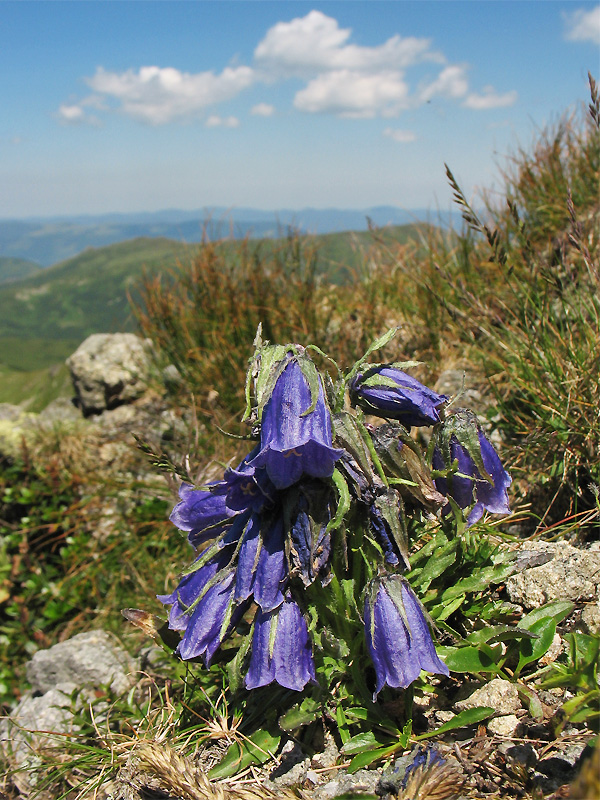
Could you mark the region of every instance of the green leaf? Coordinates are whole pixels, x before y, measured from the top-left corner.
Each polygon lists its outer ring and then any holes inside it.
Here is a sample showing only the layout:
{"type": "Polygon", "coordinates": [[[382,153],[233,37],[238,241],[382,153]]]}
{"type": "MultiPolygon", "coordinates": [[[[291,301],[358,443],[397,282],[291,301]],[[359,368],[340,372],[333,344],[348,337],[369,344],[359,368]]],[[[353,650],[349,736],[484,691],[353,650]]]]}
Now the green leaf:
{"type": "Polygon", "coordinates": [[[373,748],[382,746],[381,740],[376,737],[373,731],[367,731],[359,733],[352,737],[342,746],[341,751],[347,755],[353,755],[373,748]]]}
{"type": "Polygon", "coordinates": [[[444,621],[449,617],[462,605],[466,598],[464,594],[459,596],[449,603],[443,603],[436,606],[430,611],[430,616],[437,621],[444,621]]]}
{"type": "Polygon", "coordinates": [[[215,780],[233,776],[253,764],[261,764],[273,758],[281,740],[281,735],[274,735],[263,729],[257,731],[250,737],[240,742],[234,742],[228,749],[222,760],[208,772],[208,777],[215,780]]]}
{"type": "Polygon", "coordinates": [[[361,368],[363,364],[369,357],[372,353],[385,346],[396,334],[400,327],[393,327],[380,337],[369,347],[365,353],[353,366],[344,379],[348,383],[354,378],[361,368]]]}
{"type": "Polygon", "coordinates": [[[486,590],[492,584],[496,584],[500,583],[507,577],[514,573],[517,569],[515,564],[507,563],[509,564],[504,563],[482,568],[476,569],[474,574],[455,583],[444,592],[442,596],[443,600],[447,601],[458,595],[467,592],[476,592],[486,590]]]}
{"type": "Polygon", "coordinates": [[[444,573],[456,560],[456,552],[459,544],[458,540],[449,541],[433,554],[420,573],[418,586],[423,591],[427,589],[432,581],[444,573]]]}
{"type": "Polygon", "coordinates": [[[529,626],[531,632],[537,634],[537,639],[524,640],[520,644],[519,660],[514,673],[515,677],[519,675],[524,666],[539,659],[547,652],[551,645],[556,631],[556,621],[554,617],[545,617],[538,620],[529,626]]]}
{"type": "Polygon", "coordinates": [[[462,711],[450,720],[439,727],[437,730],[416,736],[415,739],[422,740],[445,733],[449,731],[475,724],[491,716],[495,713],[495,709],[490,707],[476,707],[462,711]]]}
{"type": "Polygon", "coordinates": [[[319,716],[321,708],[320,704],[313,697],[307,697],[300,703],[295,705],[279,718],[278,723],[279,727],[284,731],[289,732],[297,729],[312,722],[319,716]]]}
{"type": "Polygon", "coordinates": [[[367,766],[380,759],[385,758],[391,755],[402,747],[396,742],[395,744],[366,751],[358,754],[352,759],[348,768],[348,773],[351,774],[367,766]]]}
{"type": "Polygon", "coordinates": [[[518,684],[517,687],[519,696],[528,708],[530,715],[536,722],[543,722],[544,716],[543,707],[538,695],[531,687],[518,684]]]}
{"type": "Polygon", "coordinates": [[[341,525],[346,514],[350,508],[351,502],[349,490],[346,482],[342,475],[337,468],[334,468],[332,478],[338,494],[338,501],[335,515],[331,519],[326,526],[328,532],[338,529],[341,525]]]}
{"type": "Polygon", "coordinates": [[[544,618],[552,617],[557,624],[566,618],[574,609],[574,604],[567,601],[555,601],[535,609],[521,619],[518,627],[530,630],[535,623],[544,618]]]}
{"type": "Polygon", "coordinates": [[[533,638],[537,638],[537,635],[528,630],[524,630],[519,627],[498,624],[500,625],[487,626],[471,632],[465,639],[474,645],[484,643],[506,641],[514,639],[533,638]]]}
{"type": "Polygon", "coordinates": [[[444,661],[450,670],[454,672],[467,673],[479,673],[484,672],[497,673],[499,668],[496,662],[496,653],[487,644],[483,644],[478,647],[470,646],[458,648],[448,647],[441,647],[437,648],[438,655],[442,656],[444,661]]]}

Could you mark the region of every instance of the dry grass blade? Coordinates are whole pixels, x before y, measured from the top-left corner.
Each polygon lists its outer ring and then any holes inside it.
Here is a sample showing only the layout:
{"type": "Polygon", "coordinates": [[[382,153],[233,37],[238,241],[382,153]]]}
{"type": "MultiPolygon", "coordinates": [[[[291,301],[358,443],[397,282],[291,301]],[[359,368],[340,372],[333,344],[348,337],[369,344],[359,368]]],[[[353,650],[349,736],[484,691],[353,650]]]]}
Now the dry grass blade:
{"type": "Polygon", "coordinates": [[[284,789],[279,789],[275,792],[267,787],[259,785],[254,786],[233,782],[211,782],[205,774],[188,758],[182,755],[165,742],[161,743],[145,741],[135,747],[132,756],[137,769],[143,775],[149,775],[157,781],[160,789],[185,800],[278,800],[297,799],[297,795],[291,793],[284,789]]]}

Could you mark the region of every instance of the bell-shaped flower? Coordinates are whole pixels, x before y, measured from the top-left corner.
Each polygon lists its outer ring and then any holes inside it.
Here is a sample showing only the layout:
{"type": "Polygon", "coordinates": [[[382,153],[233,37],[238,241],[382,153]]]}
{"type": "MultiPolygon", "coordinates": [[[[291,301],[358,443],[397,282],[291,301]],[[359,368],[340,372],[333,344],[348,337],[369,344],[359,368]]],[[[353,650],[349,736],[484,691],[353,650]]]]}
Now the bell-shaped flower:
{"type": "Polygon", "coordinates": [[[238,512],[227,505],[227,484],[223,481],[215,483],[211,484],[207,490],[195,488],[189,484],[183,482],[179,491],[180,502],[175,506],[170,516],[170,520],[180,530],[188,533],[188,539],[193,546],[197,547],[209,540],[218,537],[226,528],[232,519],[238,512]]]}
{"type": "Polygon", "coordinates": [[[311,363],[305,360],[305,369],[312,377],[311,384],[299,362],[298,356],[288,357],[286,365],[279,375],[261,413],[260,451],[249,464],[255,467],[264,467],[270,479],[277,489],[284,489],[298,481],[303,474],[326,479],[332,475],[335,463],[344,451],[332,447],[332,429],[330,412],[325,399],[321,379],[311,363]]]}
{"type": "Polygon", "coordinates": [[[406,581],[399,575],[388,575],[373,579],[366,589],[364,611],[365,632],[367,648],[375,668],[376,678],[374,700],[385,684],[393,688],[406,688],[417,678],[422,670],[445,675],[450,672],[437,655],[423,608],[406,581]]]}
{"type": "Polygon", "coordinates": [[[376,365],[362,374],[358,374],[350,383],[350,395],[353,405],[358,404],[368,414],[397,420],[407,427],[414,426],[430,426],[440,421],[439,409],[449,398],[445,395],[440,395],[422,384],[417,380],[394,366],[376,365]]]}
{"type": "Polygon", "coordinates": [[[208,666],[214,654],[231,630],[239,621],[248,604],[236,605],[233,598],[235,586],[235,572],[225,568],[230,556],[222,553],[196,570],[183,577],[179,585],[171,595],[158,596],[158,599],[166,605],[172,605],[169,617],[169,627],[176,630],[184,630],[183,637],[177,648],[178,655],[185,660],[203,657],[208,666]]]}
{"type": "Polygon", "coordinates": [[[462,408],[444,422],[437,436],[432,463],[434,470],[446,470],[451,468],[456,460],[458,469],[456,473],[435,479],[436,486],[441,493],[452,498],[462,510],[474,505],[467,516],[467,525],[471,526],[479,520],[485,511],[495,514],[510,514],[507,490],[513,480],[503,467],[499,457],[493,446],[483,432],[473,412],[462,408]]]}
{"type": "Polygon", "coordinates": [[[265,469],[256,468],[250,464],[261,448],[257,446],[236,468],[228,468],[225,472],[224,479],[227,489],[227,504],[229,508],[239,511],[249,508],[253,511],[258,512],[265,506],[272,504],[276,494],[276,490],[265,469]]]}
{"type": "Polygon", "coordinates": [[[301,691],[309,681],[316,681],[315,670],[311,645],[306,622],[297,603],[288,595],[281,606],[269,612],[258,611],[252,638],[252,649],[249,667],[245,680],[245,686],[249,689],[267,685],[274,681],[284,687],[292,690],[301,691]]]}
{"type": "Polygon", "coordinates": [[[253,514],[245,531],[239,550],[236,572],[235,597],[236,602],[244,601],[252,595],[255,603],[265,612],[280,606],[284,599],[283,592],[287,578],[287,565],[285,555],[283,520],[280,515],[263,518],[253,514]]]}

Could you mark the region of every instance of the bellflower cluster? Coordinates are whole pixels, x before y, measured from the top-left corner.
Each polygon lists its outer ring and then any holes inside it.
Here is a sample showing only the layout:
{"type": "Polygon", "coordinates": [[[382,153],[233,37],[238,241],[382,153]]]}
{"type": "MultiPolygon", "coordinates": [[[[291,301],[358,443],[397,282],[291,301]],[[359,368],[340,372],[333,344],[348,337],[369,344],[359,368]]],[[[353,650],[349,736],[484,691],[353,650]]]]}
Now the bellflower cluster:
{"type": "MultiPolygon", "coordinates": [[[[237,466],[226,469],[221,480],[199,487],[183,483],[170,519],[197,552],[194,562],[185,570],[175,590],[158,598],[169,609],[168,626],[182,635],[177,651],[182,660],[201,659],[209,666],[227,637],[243,635],[238,667],[248,690],[274,683],[297,692],[320,679],[324,642],[335,642],[351,611],[337,606],[343,601],[342,584],[362,606],[364,633],[362,650],[374,667],[374,699],[384,687],[405,688],[424,670],[447,676],[448,669],[436,654],[425,610],[401,573],[410,569],[406,519],[414,511],[434,517],[448,510],[450,501],[470,511],[468,521],[472,525],[484,512],[507,513],[506,490],[511,481],[487,439],[473,421],[456,414],[443,419],[447,399],[403,372],[404,364],[365,364],[366,355],[344,377],[338,369],[337,383],[309,357],[310,348],[263,344],[258,335],[246,383],[247,410],[244,418],[251,424],[255,445],[237,466]],[[417,443],[409,428],[434,425],[433,468],[417,443]],[[319,605],[314,599],[331,583],[332,595],[319,605]],[[363,413],[385,418],[383,424],[372,424],[363,413]],[[242,621],[251,628],[240,634],[242,621]]],[[[368,355],[391,339],[391,331],[368,350],[368,355]]]]}

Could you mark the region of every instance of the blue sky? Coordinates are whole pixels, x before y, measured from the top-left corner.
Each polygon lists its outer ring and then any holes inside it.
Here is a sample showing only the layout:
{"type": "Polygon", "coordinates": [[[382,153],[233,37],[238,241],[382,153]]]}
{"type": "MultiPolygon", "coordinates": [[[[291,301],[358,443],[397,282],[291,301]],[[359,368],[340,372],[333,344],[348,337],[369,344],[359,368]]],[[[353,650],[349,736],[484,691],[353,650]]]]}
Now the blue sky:
{"type": "Polygon", "coordinates": [[[595,2],[522,0],[277,2],[216,0],[104,2],[16,2],[0,0],[0,217],[250,206],[265,209],[316,207],[360,208],[388,204],[406,208],[450,208],[443,164],[447,161],[468,195],[501,185],[498,170],[518,145],[530,146],[538,129],[588,98],[587,71],[600,78],[600,6],[595,2]]]}

